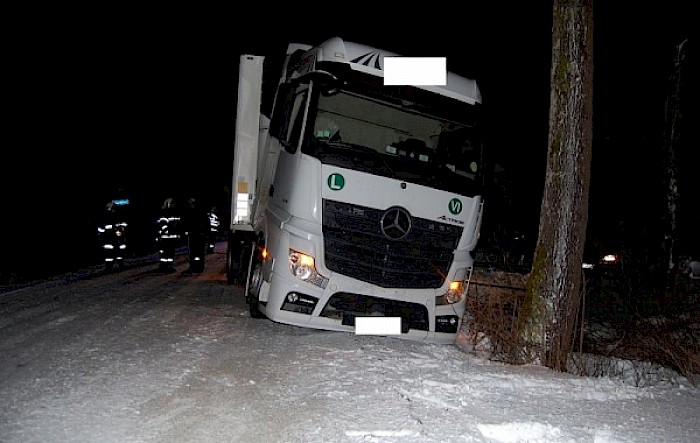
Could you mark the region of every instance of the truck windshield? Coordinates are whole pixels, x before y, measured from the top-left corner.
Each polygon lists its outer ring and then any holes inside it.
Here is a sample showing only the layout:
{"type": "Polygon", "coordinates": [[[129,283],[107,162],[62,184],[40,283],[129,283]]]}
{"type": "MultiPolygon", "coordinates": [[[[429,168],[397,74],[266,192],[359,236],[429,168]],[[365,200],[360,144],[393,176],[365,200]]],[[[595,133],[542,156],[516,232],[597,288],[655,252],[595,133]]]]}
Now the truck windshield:
{"type": "Polygon", "coordinates": [[[476,125],[475,113],[477,106],[459,102],[412,87],[386,87],[377,85],[375,80],[374,86],[347,86],[330,94],[319,93],[317,88],[312,100],[302,151],[317,158],[323,163],[385,176],[469,196],[479,193],[482,164],[481,142],[476,125]]]}

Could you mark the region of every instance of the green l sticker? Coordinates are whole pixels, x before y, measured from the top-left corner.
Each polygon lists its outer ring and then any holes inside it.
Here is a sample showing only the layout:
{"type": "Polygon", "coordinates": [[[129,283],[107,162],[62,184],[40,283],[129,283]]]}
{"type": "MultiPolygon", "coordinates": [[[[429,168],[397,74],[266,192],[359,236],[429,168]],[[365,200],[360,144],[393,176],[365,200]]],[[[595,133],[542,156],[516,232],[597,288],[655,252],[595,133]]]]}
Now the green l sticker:
{"type": "Polygon", "coordinates": [[[341,190],[344,186],[344,178],[341,174],[335,173],[330,175],[329,174],[327,181],[328,185],[331,190],[341,190]]]}

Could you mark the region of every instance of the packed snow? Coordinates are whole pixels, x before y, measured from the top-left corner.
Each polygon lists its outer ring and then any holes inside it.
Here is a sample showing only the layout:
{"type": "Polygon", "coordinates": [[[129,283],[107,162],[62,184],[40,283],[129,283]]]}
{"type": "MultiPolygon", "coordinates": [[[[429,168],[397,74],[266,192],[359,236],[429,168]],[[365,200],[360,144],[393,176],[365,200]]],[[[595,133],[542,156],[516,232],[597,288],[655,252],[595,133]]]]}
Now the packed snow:
{"type": "Polygon", "coordinates": [[[155,262],[132,263],[120,273],[105,275],[94,269],[0,293],[0,399],[0,441],[8,443],[53,442],[397,442],[478,442],[501,443],[532,442],[580,442],[613,443],[700,442],[700,390],[672,372],[665,379],[639,387],[624,379],[580,377],[535,366],[512,366],[488,361],[464,351],[462,334],[455,345],[426,344],[393,337],[368,336],[300,328],[249,317],[241,288],[226,284],[223,273],[225,244],[218,244],[216,253],[208,256],[204,274],[186,274],[187,264],[180,258],[176,274],[157,274],[155,262]]]}

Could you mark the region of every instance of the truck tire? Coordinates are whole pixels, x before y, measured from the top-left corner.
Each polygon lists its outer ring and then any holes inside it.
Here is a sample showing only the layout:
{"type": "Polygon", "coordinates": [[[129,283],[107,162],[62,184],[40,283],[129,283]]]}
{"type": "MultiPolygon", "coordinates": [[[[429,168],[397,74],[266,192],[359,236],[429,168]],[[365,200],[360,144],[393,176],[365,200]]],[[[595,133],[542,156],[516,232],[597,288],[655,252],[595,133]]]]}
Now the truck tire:
{"type": "Polygon", "coordinates": [[[246,301],[249,306],[249,310],[251,318],[263,318],[266,316],[258,309],[260,288],[262,284],[262,263],[255,258],[253,262],[253,267],[249,284],[248,292],[246,295],[246,301]]]}
{"type": "Polygon", "coordinates": [[[244,285],[246,280],[251,247],[250,236],[242,235],[230,235],[228,243],[226,269],[227,281],[229,284],[244,285]]]}
{"type": "Polygon", "coordinates": [[[235,274],[233,270],[234,268],[233,254],[231,242],[229,241],[227,248],[226,267],[226,275],[228,284],[235,284],[235,274]]]}

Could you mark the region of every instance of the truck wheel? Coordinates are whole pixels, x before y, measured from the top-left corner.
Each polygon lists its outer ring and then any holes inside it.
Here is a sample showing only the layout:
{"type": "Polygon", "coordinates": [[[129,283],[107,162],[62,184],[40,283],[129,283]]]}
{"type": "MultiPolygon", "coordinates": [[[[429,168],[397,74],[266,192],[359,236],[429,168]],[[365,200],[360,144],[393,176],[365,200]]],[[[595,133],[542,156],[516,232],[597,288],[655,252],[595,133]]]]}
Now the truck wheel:
{"type": "Polygon", "coordinates": [[[249,305],[249,309],[251,318],[264,318],[265,316],[258,308],[260,290],[262,283],[262,265],[259,260],[254,260],[248,292],[246,295],[246,300],[249,305]]]}
{"type": "Polygon", "coordinates": [[[229,239],[227,251],[226,271],[227,281],[230,284],[244,285],[247,274],[247,269],[249,261],[250,247],[245,239],[239,236],[235,236],[229,239]]]}
{"type": "Polygon", "coordinates": [[[239,284],[245,279],[240,276],[241,271],[240,268],[241,267],[240,262],[241,256],[240,246],[236,243],[232,243],[230,242],[228,246],[227,252],[226,265],[226,275],[228,284],[239,284]]]}
{"type": "Polygon", "coordinates": [[[234,277],[232,269],[233,269],[232,256],[231,244],[229,243],[227,247],[226,266],[225,266],[227,282],[229,284],[233,284],[234,282],[234,277]]]}

